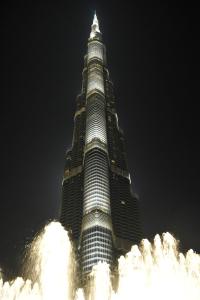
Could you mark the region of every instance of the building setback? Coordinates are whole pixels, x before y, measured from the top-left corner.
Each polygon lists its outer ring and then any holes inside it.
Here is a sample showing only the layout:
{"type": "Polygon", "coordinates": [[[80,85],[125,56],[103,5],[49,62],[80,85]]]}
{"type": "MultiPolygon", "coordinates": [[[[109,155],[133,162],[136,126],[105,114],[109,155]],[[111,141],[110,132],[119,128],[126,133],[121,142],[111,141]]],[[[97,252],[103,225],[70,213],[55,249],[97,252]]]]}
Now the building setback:
{"type": "Polygon", "coordinates": [[[81,92],[76,99],[76,109],[74,117],[74,126],[73,139],[71,149],[66,152],[66,156],[64,174],[62,188],[62,203],[60,220],[64,227],[70,231],[73,240],[76,246],[82,273],[84,275],[90,272],[93,266],[99,261],[105,261],[112,265],[116,257],[128,251],[132,244],[139,242],[141,237],[138,207],[138,199],[132,190],[129,171],[128,171],[125,147],[124,134],[118,124],[118,119],[115,104],[115,99],[113,91],[113,85],[107,68],[106,49],[103,43],[98,21],[96,14],[95,14],[88,43],[88,50],[84,60],[84,67],[82,75],[82,88],[81,92]]]}

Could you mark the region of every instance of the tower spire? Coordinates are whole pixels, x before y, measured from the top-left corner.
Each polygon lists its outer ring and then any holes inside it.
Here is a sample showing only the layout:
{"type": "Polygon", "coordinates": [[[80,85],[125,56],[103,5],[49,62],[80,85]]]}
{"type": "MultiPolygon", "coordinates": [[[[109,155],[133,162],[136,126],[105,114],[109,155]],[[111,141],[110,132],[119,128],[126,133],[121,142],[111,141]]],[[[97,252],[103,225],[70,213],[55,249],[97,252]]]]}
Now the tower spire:
{"type": "Polygon", "coordinates": [[[92,23],[91,29],[90,38],[94,38],[98,32],[99,33],[100,33],[99,24],[99,23],[96,12],[95,10],[93,21],[93,25],[92,23]]]}

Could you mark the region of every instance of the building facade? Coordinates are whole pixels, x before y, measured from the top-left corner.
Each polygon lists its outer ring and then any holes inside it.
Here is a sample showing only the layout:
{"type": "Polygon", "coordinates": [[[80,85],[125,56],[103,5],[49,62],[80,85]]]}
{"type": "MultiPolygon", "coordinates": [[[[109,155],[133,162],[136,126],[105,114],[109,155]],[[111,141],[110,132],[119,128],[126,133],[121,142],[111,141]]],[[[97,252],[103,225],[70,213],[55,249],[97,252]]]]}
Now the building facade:
{"type": "Polygon", "coordinates": [[[106,50],[99,27],[97,16],[95,14],[88,43],[88,49],[84,59],[84,67],[82,75],[82,89],[76,100],[76,109],[74,117],[74,126],[73,139],[71,149],[66,154],[65,167],[62,188],[62,203],[60,220],[64,227],[69,230],[76,247],[81,267],[81,272],[83,275],[89,273],[94,265],[99,261],[105,261],[112,265],[117,256],[126,252],[130,249],[131,245],[139,242],[141,237],[138,206],[138,199],[132,190],[130,176],[127,165],[124,135],[118,124],[113,87],[107,67],[106,54],[106,50]]]}

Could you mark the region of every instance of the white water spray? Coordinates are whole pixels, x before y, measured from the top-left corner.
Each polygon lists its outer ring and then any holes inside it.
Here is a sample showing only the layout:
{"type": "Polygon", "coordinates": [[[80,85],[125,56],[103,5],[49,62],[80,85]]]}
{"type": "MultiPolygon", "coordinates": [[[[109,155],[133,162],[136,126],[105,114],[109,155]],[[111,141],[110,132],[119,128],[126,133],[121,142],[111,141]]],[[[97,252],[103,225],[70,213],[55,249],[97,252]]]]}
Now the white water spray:
{"type": "Polygon", "coordinates": [[[162,238],[157,234],[152,244],[147,240],[143,240],[140,247],[134,245],[130,252],[124,257],[120,257],[118,264],[118,282],[116,292],[112,289],[110,269],[108,265],[104,263],[100,263],[92,269],[91,278],[85,291],[76,288],[75,266],[75,262],[71,244],[67,233],[61,225],[57,222],[52,222],[44,228],[42,232],[33,242],[31,246],[25,268],[28,281],[21,278],[17,278],[11,282],[4,282],[0,274],[0,300],[89,300],[152,300],[173,300],[177,299],[186,300],[200,300],[200,256],[191,250],[187,252],[185,256],[177,251],[177,241],[168,233],[163,234],[162,238]]]}

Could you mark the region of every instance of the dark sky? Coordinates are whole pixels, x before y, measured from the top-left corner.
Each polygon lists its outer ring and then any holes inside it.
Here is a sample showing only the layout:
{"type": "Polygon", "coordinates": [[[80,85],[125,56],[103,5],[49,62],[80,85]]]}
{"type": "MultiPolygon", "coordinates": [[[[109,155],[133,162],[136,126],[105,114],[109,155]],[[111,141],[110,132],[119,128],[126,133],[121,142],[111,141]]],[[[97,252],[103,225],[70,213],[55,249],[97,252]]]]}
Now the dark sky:
{"type": "Polygon", "coordinates": [[[1,191],[0,214],[1,241],[0,246],[0,265],[9,273],[15,272],[19,266],[24,246],[47,221],[57,217],[61,198],[61,185],[64,163],[65,150],[70,147],[73,127],[73,115],[75,108],[75,98],[80,90],[84,56],[94,11],[96,8],[107,51],[109,70],[114,83],[119,122],[125,133],[129,167],[134,187],[140,197],[144,236],[151,238],[157,233],[170,231],[180,240],[184,249],[192,248],[200,253],[199,154],[199,112],[198,108],[199,96],[199,19],[197,7],[191,1],[189,7],[175,1],[171,4],[165,1],[133,1],[131,5],[124,1],[119,4],[115,1],[45,1],[16,1],[13,5],[8,0],[1,7],[2,50],[1,111],[1,191]]]}

